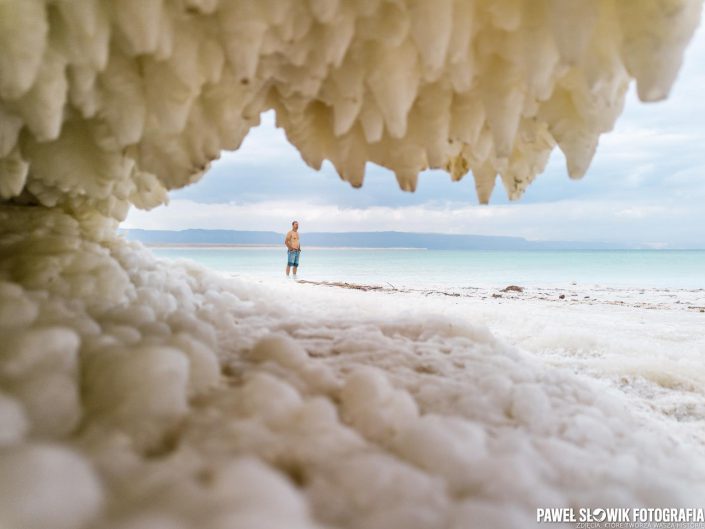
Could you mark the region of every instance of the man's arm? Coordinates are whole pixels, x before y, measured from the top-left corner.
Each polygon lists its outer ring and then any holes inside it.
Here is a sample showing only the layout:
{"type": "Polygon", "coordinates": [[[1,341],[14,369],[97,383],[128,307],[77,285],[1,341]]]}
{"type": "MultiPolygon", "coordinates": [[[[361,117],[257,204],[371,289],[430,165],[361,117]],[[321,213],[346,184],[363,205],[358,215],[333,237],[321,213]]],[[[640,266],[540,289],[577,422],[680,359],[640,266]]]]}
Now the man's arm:
{"type": "Polygon", "coordinates": [[[291,231],[289,231],[286,236],[285,239],[285,244],[288,250],[292,250],[291,243],[290,244],[291,236],[291,231]]]}

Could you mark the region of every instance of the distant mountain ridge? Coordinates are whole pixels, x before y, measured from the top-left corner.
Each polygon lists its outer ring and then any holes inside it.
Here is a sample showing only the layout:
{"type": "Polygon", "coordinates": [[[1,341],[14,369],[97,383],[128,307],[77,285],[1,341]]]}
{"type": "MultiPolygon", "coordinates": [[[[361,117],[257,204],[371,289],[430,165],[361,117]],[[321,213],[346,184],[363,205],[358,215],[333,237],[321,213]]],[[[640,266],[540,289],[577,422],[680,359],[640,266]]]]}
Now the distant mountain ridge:
{"type": "MultiPolygon", "coordinates": [[[[471,235],[382,231],[380,232],[301,232],[302,246],[341,248],[417,248],[437,250],[526,250],[549,249],[629,249],[626,245],[598,242],[558,241],[530,241],[519,237],[471,235]]],[[[283,245],[284,234],[270,231],[255,231],[191,229],[177,231],[163,230],[124,229],[120,230],[128,239],[140,241],[149,245],[245,245],[260,246],[283,245]]]]}

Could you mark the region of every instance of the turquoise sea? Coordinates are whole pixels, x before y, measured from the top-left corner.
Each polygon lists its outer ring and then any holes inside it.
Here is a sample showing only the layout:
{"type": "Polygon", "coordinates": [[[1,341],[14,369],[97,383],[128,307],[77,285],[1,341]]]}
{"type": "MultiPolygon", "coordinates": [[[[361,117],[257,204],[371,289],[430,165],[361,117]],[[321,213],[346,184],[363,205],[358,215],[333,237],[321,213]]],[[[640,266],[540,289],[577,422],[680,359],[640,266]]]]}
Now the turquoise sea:
{"type": "MultiPolygon", "coordinates": [[[[413,287],[501,287],[510,284],[529,286],[559,286],[575,283],[582,286],[705,289],[705,250],[629,250],[621,251],[603,250],[591,251],[573,250],[503,251],[456,251],[405,249],[354,249],[304,248],[300,260],[299,278],[314,281],[340,281],[356,283],[413,287]]],[[[283,277],[286,264],[285,248],[203,247],[151,248],[157,256],[169,259],[188,259],[221,272],[244,277],[271,278],[283,277]]]]}

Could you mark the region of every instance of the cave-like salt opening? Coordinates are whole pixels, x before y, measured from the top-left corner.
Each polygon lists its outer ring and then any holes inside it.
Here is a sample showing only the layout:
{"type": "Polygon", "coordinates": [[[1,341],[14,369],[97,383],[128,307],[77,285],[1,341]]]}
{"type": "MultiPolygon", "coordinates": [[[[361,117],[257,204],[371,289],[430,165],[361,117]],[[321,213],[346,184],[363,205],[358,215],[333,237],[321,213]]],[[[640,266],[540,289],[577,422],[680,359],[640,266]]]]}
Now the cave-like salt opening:
{"type": "Polygon", "coordinates": [[[167,191],[195,182],[222,149],[236,149],[263,110],[274,109],[288,137],[312,168],[329,159],[344,179],[358,186],[367,160],[392,169],[403,189],[414,190],[419,170],[442,167],[457,179],[472,170],[480,200],[486,202],[498,173],[511,197],[519,197],[557,145],[565,152],[571,177],[584,174],[601,133],[609,131],[618,117],[627,85],[635,78],[642,101],[664,99],[676,75],[683,51],[698,22],[701,4],[695,0],[542,2],[529,1],[279,2],[196,0],[6,0],[0,3],[0,318],[3,344],[0,362],[0,525],[25,528],[411,527],[526,526],[536,504],[690,504],[703,498],[702,470],[661,429],[624,410],[621,402],[571,374],[549,370],[467,322],[286,311],[275,293],[245,282],[227,281],[199,268],[158,263],[147,251],[114,235],[129,206],[152,208],[166,199],[167,191]]]}

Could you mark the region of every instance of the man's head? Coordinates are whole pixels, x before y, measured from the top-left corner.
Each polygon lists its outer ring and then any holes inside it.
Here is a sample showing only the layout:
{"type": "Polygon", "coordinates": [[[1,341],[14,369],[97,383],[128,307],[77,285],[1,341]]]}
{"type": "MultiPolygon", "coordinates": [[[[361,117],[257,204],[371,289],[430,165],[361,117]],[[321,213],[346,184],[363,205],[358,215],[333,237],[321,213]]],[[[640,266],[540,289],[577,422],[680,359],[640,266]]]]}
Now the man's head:
{"type": "Polygon", "coordinates": [[[299,226],[298,221],[294,220],[292,223],[292,229],[295,231],[297,231],[299,226]]]}

